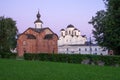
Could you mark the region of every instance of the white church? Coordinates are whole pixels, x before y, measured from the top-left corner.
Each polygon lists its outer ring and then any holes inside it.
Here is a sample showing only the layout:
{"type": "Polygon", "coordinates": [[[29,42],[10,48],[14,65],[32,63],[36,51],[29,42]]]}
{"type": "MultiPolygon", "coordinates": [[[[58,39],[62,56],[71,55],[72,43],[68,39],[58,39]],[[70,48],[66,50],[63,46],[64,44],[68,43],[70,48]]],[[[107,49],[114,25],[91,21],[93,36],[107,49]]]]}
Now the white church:
{"type": "Polygon", "coordinates": [[[58,44],[61,45],[69,45],[74,44],[72,45],[77,44],[86,44],[84,43],[88,40],[86,40],[86,36],[85,35],[81,35],[81,34],[80,30],[79,30],[72,25],[71,24],[67,26],[66,31],[65,29],[61,29],[61,34],[59,38],[58,44]]]}
{"type": "Polygon", "coordinates": [[[63,54],[89,54],[104,55],[108,55],[108,50],[99,46],[96,44],[91,44],[91,43],[87,41],[87,37],[85,35],[81,35],[81,34],[80,30],[79,30],[72,25],[70,25],[72,24],[68,25],[66,29],[62,29],[60,30],[60,34],[58,42],[58,53],[63,54]]]}

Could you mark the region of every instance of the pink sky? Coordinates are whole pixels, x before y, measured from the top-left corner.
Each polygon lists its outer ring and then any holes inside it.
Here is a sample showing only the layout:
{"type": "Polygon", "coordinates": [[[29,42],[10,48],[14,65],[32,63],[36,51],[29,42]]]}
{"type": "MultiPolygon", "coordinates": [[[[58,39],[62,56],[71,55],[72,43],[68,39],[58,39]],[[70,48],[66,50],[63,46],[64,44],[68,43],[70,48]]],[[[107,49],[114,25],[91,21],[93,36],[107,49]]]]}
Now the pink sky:
{"type": "Polygon", "coordinates": [[[72,24],[81,31],[81,33],[87,36],[88,38],[91,35],[93,27],[91,26],[93,25],[88,24],[88,21],[90,21],[91,17],[95,15],[96,12],[102,9],[105,9],[105,4],[104,6],[103,0],[1,0],[0,5],[0,16],[10,17],[14,19],[17,23],[17,27],[18,27],[20,33],[21,33],[26,30],[26,29],[30,27],[34,27],[34,22],[36,19],[36,15],[39,9],[41,16],[41,20],[44,22],[43,27],[48,27],[53,30],[53,31],[59,35],[60,33],[60,29],[64,28],[64,29],[68,26],[66,25],[72,24]]]}

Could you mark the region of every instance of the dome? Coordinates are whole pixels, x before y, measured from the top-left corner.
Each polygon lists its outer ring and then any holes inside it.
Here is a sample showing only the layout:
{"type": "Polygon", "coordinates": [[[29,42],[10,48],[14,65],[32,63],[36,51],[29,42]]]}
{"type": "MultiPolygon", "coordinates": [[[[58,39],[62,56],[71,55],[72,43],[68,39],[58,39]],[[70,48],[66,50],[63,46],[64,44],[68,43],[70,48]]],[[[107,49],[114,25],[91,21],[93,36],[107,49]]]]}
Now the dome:
{"type": "Polygon", "coordinates": [[[76,27],[74,30],[78,30],[76,27]]]}
{"type": "Polygon", "coordinates": [[[36,14],[37,18],[39,18],[42,16],[39,14],[39,10],[37,16],[36,14]]]}
{"type": "Polygon", "coordinates": [[[41,14],[40,16],[39,10],[37,16],[36,14],[37,20],[33,23],[44,23],[40,20],[41,14]]]}
{"type": "Polygon", "coordinates": [[[86,37],[86,35],[82,35],[82,37],[86,37]]]}
{"type": "Polygon", "coordinates": [[[75,27],[71,24],[66,27],[68,28],[73,28],[75,27]]]}
{"type": "Polygon", "coordinates": [[[66,31],[63,29],[59,30],[62,31],[66,31]]]}

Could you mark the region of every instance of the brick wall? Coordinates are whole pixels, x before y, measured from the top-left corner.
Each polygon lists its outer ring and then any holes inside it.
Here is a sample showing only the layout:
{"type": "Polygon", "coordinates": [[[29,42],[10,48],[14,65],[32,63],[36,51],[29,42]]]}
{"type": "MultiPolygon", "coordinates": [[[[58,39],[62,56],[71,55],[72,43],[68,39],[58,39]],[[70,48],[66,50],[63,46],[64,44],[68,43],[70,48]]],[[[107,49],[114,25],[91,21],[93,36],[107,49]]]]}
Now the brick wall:
{"type": "Polygon", "coordinates": [[[19,56],[23,56],[25,52],[26,53],[51,53],[49,54],[53,53],[57,53],[58,51],[57,42],[58,38],[55,34],[52,39],[44,39],[44,38],[46,34],[46,32],[42,31],[44,32],[38,33],[30,29],[27,29],[25,32],[20,35],[17,41],[18,46],[17,44],[18,57],[19,56]],[[35,36],[37,38],[35,39],[27,39],[26,33],[27,34],[31,34],[35,36]]]}

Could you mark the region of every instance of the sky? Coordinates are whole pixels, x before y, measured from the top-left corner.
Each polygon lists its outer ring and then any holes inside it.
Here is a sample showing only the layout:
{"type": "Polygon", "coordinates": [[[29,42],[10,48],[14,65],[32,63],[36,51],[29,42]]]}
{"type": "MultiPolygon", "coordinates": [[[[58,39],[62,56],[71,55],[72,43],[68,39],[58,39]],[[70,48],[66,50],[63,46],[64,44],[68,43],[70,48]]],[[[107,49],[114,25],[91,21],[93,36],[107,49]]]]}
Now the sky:
{"type": "Polygon", "coordinates": [[[87,23],[90,21],[93,15],[94,17],[97,11],[105,9],[105,4],[104,6],[103,0],[0,0],[0,16],[10,17],[17,22],[16,23],[18,29],[20,33],[24,32],[27,28],[31,27],[33,28],[35,27],[34,22],[37,19],[36,16],[38,9],[41,15],[41,19],[43,22],[43,27],[48,27],[59,36],[60,34],[60,30],[62,29],[66,29],[66,27],[70,24],[74,25],[76,28],[80,30],[82,35],[86,35],[88,37],[92,36],[92,32],[93,26],[90,24],[87,23]]]}

